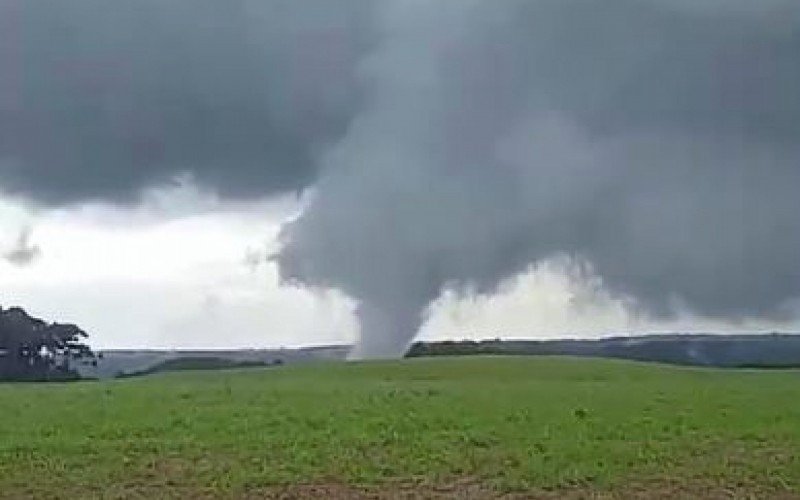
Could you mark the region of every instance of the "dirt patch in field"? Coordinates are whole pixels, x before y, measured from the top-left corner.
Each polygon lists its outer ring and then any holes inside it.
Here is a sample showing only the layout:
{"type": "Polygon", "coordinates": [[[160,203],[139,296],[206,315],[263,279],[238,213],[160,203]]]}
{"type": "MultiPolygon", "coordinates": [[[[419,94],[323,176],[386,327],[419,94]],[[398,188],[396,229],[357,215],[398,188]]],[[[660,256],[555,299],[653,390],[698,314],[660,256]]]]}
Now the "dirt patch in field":
{"type": "Polygon", "coordinates": [[[310,485],[295,485],[272,489],[250,497],[254,499],[259,498],[286,500],[296,500],[316,498],[341,499],[376,500],[449,499],[457,499],[474,500],[490,498],[499,498],[499,493],[474,481],[460,481],[440,486],[412,484],[394,484],[377,487],[358,487],[336,484],[310,485]]]}
{"type": "Polygon", "coordinates": [[[781,488],[750,484],[727,485],[701,480],[668,480],[664,479],[619,485],[609,489],[601,489],[590,486],[579,486],[546,490],[541,489],[526,491],[502,492],[478,480],[464,479],[445,484],[411,483],[390,483],[377,486],[356,486],[333,482],[328,483],[288,485],[243,490],[233,490],[172,485],[146,485],[122,484],[100,490],[67,490],[59,493],[21,490],[0,492],[0,498],[51,498],[142,499],[183,499],[210,500],[214,499],[283,500],[329,499],[334,500],[478,500],[489,499],[512,500],[594,500],[707,499],[711,500],[754,499],[800,500],[800,490],[793,488],[781,488]]]}
{"type": "Polygon", "coordinates": [[[337,500],[344,499],[371,500],[415,500],[420,499],[443,500],[463,499],[467,500],[490,499],[516,500],[531,499],[551,500],[562,499],[574,500],[659,499],[706,499],[715,500],[768,498],[782,500],[800,500],[800,492],[786,490],[780,491],[768,488],[718,485],[699,482],[684,483],[663,481],[628,485],[604,491],[590,488],[575,488],[503,493],[477,482],[464,480],[441,486],[423,485],[387,485],[380,487],[356,487],[338,484],[294,485],[252,493],[245,498],[255,499],[298,500],[325,498],[337,500]]]}

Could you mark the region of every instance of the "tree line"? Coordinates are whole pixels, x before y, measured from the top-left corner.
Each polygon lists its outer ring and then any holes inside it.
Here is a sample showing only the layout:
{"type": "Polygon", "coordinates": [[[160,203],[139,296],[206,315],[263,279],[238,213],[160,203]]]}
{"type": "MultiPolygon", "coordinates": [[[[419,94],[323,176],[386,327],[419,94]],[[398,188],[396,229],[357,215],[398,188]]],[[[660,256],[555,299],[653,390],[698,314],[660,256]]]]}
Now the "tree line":
{"type": "Polygon", "coordinates": [[[79,364],[97,364],[97,357],[90,347],[84,343],[89,334],[73,324],[50,323],[31,316],[21,308],[13,307],[6,309],[0,308],[0,380],[32,381],[74,380],[81,377],[76,369],[79,364]]]}

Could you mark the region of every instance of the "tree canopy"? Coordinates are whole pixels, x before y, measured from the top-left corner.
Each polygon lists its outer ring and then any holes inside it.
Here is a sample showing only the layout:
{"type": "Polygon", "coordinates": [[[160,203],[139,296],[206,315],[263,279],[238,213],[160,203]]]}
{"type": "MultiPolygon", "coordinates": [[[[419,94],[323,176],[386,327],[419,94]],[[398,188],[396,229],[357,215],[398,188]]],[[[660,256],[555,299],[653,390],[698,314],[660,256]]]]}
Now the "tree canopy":
{"type": "Polygon", "coordinates": [[[49,323],[29,315],[21,308],[17,307],[6,309],[0,308],[0,380],[22,380],[29,381],[52,380],[69,380],[81,378],[76,369],[77,364],[96,364],[96,356],[89,346],[84,343],[89,334],[73,324],[49,323]]]}

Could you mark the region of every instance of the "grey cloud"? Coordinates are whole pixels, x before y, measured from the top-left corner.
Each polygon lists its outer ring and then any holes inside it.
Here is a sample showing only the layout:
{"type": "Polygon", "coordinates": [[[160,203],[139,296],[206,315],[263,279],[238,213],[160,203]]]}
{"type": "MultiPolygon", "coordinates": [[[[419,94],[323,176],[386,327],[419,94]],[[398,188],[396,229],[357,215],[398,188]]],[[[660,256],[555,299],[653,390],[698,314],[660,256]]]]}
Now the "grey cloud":
{"type": "Polygon", "coordinates": [[[728,320],[780,315],[800,293],[800,196],[800,7],[795,0],[610,0],[366,0],[114,1],[100,0],[44,1],[0,0],[0,64],[0,188],[53,204],[91,199],[130,200],[144,187],[189,171],[198,182],[235,198],[313,186],[306,209],[282,231],[283,248],[276,257],[283,278],[314,287],[336,287],[358,300],[363,335],[358,355],[397,355],[418,330],[428,304],[448,286],[491,291],[499,281],[553,255],[569,255],[591,267],[611,292],[629,297],[649,314],[667,316],[681,309],[728,320]]]}
{"type": "Polygon", "coordinates": [[[800,295],[800,217],[800,146],[800,21],[795,3],[769,2],[751,10],[705,2],[694,7],[655,0],[558,1],[385,3],[384,41],[366,58],[361,71],[369,105],[355,120],[347,135],[330,153],[308,209],[283,231],[284,248],[278,259],[285,279],[340,288],[361,301],[362,355],[398,355],[417,331],[427,305],[448,285],[491,291],[500,280],[522,270],[528,263],[565,253],[588,262],[612,292],[634,298],[643,312],[666,317],[681,309],[730,320],[780,315],[787,300],[800,295]]]}
{"type": "Polygon", "coordinates": [[[198,181],[226,195],[240,197],[301,188],[314,180],[317,151],[343,134],[359,97],[353,84],[354,66],[369,43],[368,23],[369,3],[361,0],[238,0],[106,1],[102,0],[44,1],[0,0],[0,67],[0,188],[53,204],[93,198],[120,201],[133,200],[141,188],[168,180],[178,173],[191,172],[198,181]]]}
{"type": "Polygon", "coordinates": [[[41,255],[41,249],[38,245],[31,243],[31,228],[24,228],[20,233],[13,247],[6,252],[3,257],[6,261],[16,266],[23,267],[33,264],[41,255]]]}

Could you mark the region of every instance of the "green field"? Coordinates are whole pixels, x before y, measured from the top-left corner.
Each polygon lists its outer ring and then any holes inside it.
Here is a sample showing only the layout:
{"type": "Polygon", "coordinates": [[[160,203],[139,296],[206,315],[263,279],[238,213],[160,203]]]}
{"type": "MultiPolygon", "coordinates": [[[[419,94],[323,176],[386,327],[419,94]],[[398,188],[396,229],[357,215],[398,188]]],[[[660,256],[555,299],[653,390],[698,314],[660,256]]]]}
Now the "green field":
{"type": "Polygon", "coordinates": [[[514,496],[726,497],[740,496],[800,498],[800,371],[731,371],[695,369],[587,359],[506,357],[429,359],[349,364],[328,364],[214,372],[187,372],[113,381],[60,384],[0,384],[0,496],[48,498],[123,497],[349,497],[354,496],[482,498],[502,494],[514,496]]]}

